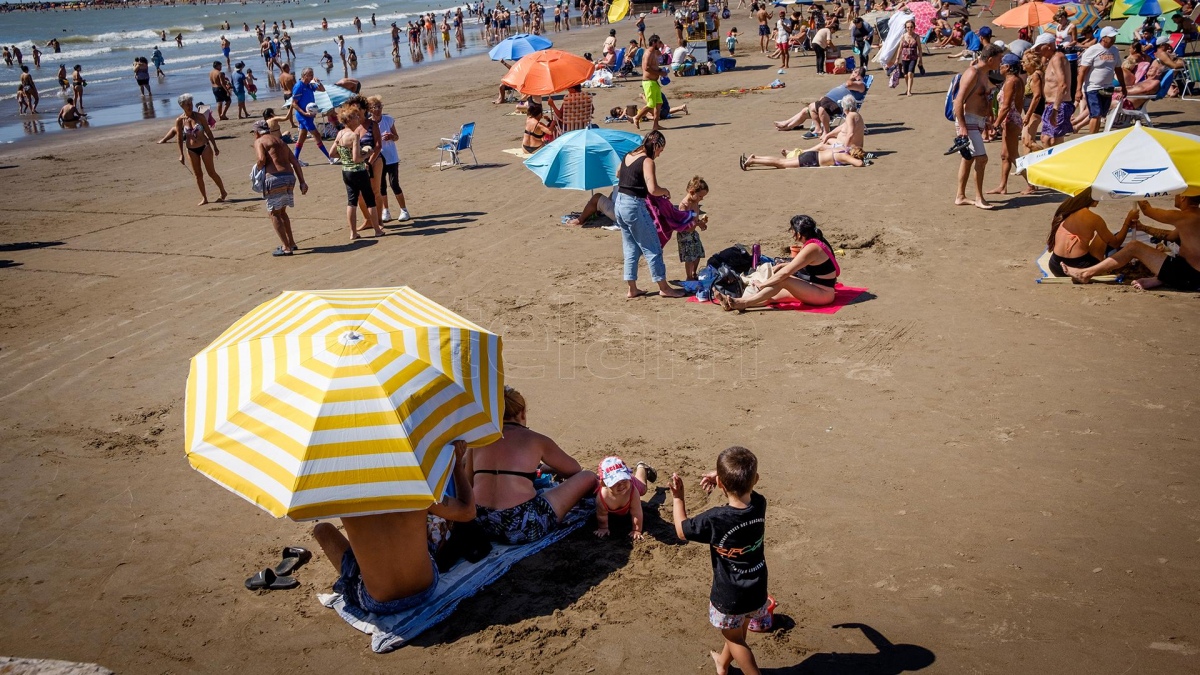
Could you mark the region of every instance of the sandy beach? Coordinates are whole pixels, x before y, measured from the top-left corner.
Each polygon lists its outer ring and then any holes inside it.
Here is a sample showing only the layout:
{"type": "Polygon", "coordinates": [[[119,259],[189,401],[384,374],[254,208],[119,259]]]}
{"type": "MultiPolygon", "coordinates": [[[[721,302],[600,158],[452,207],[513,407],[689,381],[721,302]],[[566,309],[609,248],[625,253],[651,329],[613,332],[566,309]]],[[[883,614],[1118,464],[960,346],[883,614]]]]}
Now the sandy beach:
{"type": "MultiPolygon", "coordinates": [[[[274,519],[190,469],[184,454],[183,399],[189,359],[243,314],[284,290],[408,285],[505,338],[506,379],[529,400],[529,424],[589,466],[612,452],[685,477],[692,510],[719,503],[695,486],[723,448],[738,443],[757,453],[768,510],[766,555],[781,628],[750,640],[761,665],[774,673],[899,673],[906,664],[878,651],[851,623],[867,624],[895,644],[919,645],[937,657],[922,673],[1200,673],[1200,484],[1199,302],[1195,294],[1034,283],[1058,193],[1001,197],[994,213],[952,205],[957,157],[942,157],[955,134],[942,114],[947,83],[967,63],[932,55],[911,99],[896,95],[880,74],[862,110],[877,164],[861,169],[739,172],[737,156],[808,146],[801,134],[772,127],[842,80],[813,73],[812,57],[796,57],[786,76],[753,45],[753,22],[739,9],[739,68],[723,75],[675,79],[665,93],[692,114],[663,123],[669,146],[659,162],[659,180],[678,197],[695,173],[709,182],[707,251],[757,242],[772,254],[788,243],[788,218],[810,213],[843,254],[841,281],[870,291],[835,315],[781,312],[724,313],[718,307],[654,297],[625,301],[619,232],[561,226],[562,215],[582,209],[588,193],[546,189],[507,149],[519,147],[523,118],[491,103],[504,68],[480,56],[367,80],[365,93],[381,95],[402,132],[400,177],[414,221],[386,225],[387,236],[349,244],[342,179],[306,145],[308,192],[291,212],[300,254],[273,259],[276,238],[247,177],[253,156],[250,121],[219,123],[217,164],[232,200],[203,207],[174,146],[155,145],[170,122],[133,123],[12,144],[0,152],[0,407],[0,655],[92,662],[122,672],[711,673],[708,650],[721,644],[705,613],[711,571],[706,547],[675,542],[665,481],[647,495],[647,541],[598,541],[585,529],[520,564],[412,644],[386,656],[372,654],[368,639],[317,602],[336,577],[321,555],[297,572],[300,589],[252,593],[242,583],[290,544],[318,550],[307,524],[274,519]],[[478,168],[438,171],[435,144],[467,121],[476,121],[478,168]],[[787,88],[721,95],[778,78],[787,88]]],[[[1200,107],[1165,99],[1151,108],[1156,124],[1198,134],[1200,107]]],[[[563,50],[599,53],[606,29],[553,34],[563,50]]],[[[636,80],[596,94],[597,113],[638,100],[636,80]]],[[[1104,201],[1097,210],[1115,230],[1126,208],[1104,201]]],[[[684,276],[673,242],[664,250],[670,279],[684,276]]],[[[1000,144],[992,144],[986,187],[998,183],[1000,144]]],[[[650,30],[672,35],[668,20],[654,16],[650,30]]],[[[634,36],[629,22],[617,25],[619,44],[634,36]]]]}

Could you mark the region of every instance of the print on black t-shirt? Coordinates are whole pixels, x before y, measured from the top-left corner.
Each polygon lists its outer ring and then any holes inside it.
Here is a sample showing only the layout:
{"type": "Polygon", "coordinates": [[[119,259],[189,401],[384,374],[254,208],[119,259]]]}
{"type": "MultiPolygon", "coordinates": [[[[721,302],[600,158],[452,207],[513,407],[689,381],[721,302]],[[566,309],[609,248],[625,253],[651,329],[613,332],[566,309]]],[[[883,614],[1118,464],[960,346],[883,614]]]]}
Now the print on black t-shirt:
{"type": "Polygon", "coordinates": [[[767,601],[767,572],[764,547],[766,499],[756,492],[752,492],[749,506],[743,510],[726,505],[713,508],[684,521],[682,527],[687,540],[709,544],[714,575],[710,597],[711,605],[724,614],[745,614],[760,609],[767,601]]]}

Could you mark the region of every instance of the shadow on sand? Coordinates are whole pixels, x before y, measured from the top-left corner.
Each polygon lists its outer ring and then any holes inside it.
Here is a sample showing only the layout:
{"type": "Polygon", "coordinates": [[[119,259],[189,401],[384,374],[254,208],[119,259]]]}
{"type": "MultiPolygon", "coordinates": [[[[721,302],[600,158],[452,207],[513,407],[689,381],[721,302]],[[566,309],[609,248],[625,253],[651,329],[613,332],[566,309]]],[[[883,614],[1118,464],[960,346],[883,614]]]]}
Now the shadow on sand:
{"type": "MultiPolygon", "coordinates": [[[[894,675],[921,670],[933,664],[937,657],[927,648],[910,644],[894,644],[873,628],[865,624],[847,623],[832,626],[838,628],[859,629],[876,649],[876,653],[850,653],[824,652],[813,654],[797,665],[781,668],[763,668],[762,673],[772,675],[894,675]]],[[[776,615],[776,623],[785,618],[781,615],[776,615]]],[[[792,624],[791,620],[787,619],[786,624],[792,624]]]]}

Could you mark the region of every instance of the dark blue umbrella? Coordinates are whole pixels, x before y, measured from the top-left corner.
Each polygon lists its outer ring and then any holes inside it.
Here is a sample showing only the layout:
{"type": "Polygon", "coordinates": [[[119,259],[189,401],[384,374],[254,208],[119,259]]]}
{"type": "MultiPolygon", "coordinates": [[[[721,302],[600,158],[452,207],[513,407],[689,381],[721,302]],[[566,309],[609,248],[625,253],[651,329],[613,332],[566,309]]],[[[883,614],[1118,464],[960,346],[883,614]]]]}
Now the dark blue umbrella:
{"type": "Polygon", "coordinates": [[[503,40],[490,50],[489,55],[493,61],[504,60],[517,60],[529,54],[547,49],[554,45],[551,41],[538,35],[522,34],[517,34],[503,40]]]}

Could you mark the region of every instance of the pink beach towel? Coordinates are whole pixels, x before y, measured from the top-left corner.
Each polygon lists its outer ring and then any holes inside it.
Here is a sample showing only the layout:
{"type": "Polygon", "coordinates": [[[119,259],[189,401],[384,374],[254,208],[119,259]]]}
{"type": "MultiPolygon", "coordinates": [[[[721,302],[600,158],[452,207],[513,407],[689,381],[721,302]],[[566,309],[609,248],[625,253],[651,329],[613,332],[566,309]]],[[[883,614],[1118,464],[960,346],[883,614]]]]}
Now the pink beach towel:
{"type": "MultiPolygon", "coordinates": [[[[810,306],[795,300],[783,302],[771,303],[768,307],[774,310],[785,310],[824,314],[835,314],[842,308],[850,304],[869,289],[865,288],[849,287],[839,283],[835,287],[835,301],[829,305],[821,306],[810,306]]],[[[696,303],[701,302],[694,296],[687,299],[687,302],[696,303]]]]}

